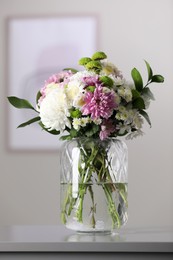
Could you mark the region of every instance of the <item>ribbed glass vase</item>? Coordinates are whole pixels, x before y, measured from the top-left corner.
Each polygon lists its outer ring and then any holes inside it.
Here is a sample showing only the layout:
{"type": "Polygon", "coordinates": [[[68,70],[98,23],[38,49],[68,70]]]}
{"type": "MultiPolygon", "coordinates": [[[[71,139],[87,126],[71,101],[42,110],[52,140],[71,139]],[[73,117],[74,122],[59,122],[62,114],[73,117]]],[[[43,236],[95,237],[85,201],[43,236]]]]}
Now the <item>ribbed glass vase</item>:
{"type": "Polygon", "coordinates": [[[125,143],[115,138],[108,138],[102,142],[100,139],[88,138],[77,138],[66,142],[61,154],[61,221],[68,228],[80,232],[102,232],[107,233],[111,232],[115,229],[118,229],[126,223],[128,218],[127,210],[128,206],[127,190],[128,186],[128,151],[125,143]]]}

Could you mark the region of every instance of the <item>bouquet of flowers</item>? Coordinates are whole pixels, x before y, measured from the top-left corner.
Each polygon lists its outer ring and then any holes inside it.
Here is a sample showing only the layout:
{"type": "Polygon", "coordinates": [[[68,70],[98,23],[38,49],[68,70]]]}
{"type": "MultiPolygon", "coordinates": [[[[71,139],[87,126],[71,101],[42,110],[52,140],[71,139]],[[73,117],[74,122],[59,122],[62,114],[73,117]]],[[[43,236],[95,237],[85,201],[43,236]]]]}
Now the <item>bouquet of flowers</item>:
{"type": "Polygon", "coordinates": [[[114,137],[126,135],[128,139],[142,134],[143,117],[151,125],[149,117],[145,110],[149,107],[150,101],[155,99],[148,85],[154,82],[161,83],[165,79],[160,75],[153,75],[152,69],[147,61],[145,61],[148,73],[148,81],[144,84],[140,73],[135,67],[131,72],[133,83],[126,81],[121,72],[115,65],[107,61],[107,57],[105,53],[101,52],[96,52],[91,58],[87,57],[81,58],[78,63],[86,68],[82,71],[69,68],[56,74],[52,75],[49,79],[45,81],[45,85],[39,90],[36,100],[36,107],[32,106],[29,101],[12,96],[8,98],[9,102],[17,108],[34,109],[38,116],[18,126],[19,127],[24,127],[37,121],[41,127],[49,133],[57,135],[66,131],[68,135],[62,136],[61,139],[68,140],[77,137],[98,137],[102,140],[108,137],[114,137]]]}
{"type": "Polygon", "coordinates": [[[100,143],[79,141],[82,137],[98,139],[103,142],[109,138],[122,136],[126,136],[127,140],[143,134],[142,127],[145,119],[151,127],[151,121],[146,111],[148,108],[151,100],[154,100],[154,96],[149,87],[150,83],[161,83],[165,80],[162,75],[154,74],[148,62],[145,61],[148,77],[147,82],[144,84],[141,74],[135,67],[131,70],[132,82],[128,82],[123,76],[122,72],[113,64],[108,61],[105,52],[95,52],[92,57],[84,57],[79,60],[79,64],[85,68],[81,71],[71,68],[67,68],[62,71],[52,75],[38,92],[36,98],[36,105],[34,106],[27,100],[12,96],[8,97],[9,102],[16,108],[33,109],[37,114],[37,116],[19,125],[18,127],[24,127],[33,123],[37,122],[41,128],[51,134],[57,135],[61,134],[61,140],[70,140],[77,138],[81,153],[78,163],[78,173],[81,183],[79,187],[77,195],[73,196],[71,186],[67,190],[64,204],[62,210],[62,219],[65,224],[69,215],[76,207],[75,216],[79,222],[82,222],[82,215],[84,196],[88,191],[90,193],[92,204],[92,227],[95,227],[94,211],[95,213],[94,195],[92,188],[89,184],[93,178],[102,183],[106,180],[110,184],[102,186],[106,195],[113,226],[120,226],[120,214],[114,204],[112,194],[117,189],[123,202],[127,203],[127,196],[125,184],[122,183],[118,185],[115,179],[113,182],[106,163],[108,159],[103,147],[100,143]]]}

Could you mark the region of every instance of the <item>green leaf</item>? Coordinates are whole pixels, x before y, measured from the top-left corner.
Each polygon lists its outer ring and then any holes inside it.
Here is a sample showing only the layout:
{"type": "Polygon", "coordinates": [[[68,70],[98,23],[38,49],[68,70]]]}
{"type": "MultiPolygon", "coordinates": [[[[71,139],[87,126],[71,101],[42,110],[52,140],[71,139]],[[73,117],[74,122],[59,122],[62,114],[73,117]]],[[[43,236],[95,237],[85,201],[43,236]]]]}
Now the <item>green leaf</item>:
{"type": "Polygon", "coordinates": [[[133,108],[140,109],[145,109],[145,105],[144,100],[140,97],[138,98],[137,98],[133,101],[132,105],[133,103],[133,108]]]}
{"type": "Polygon", "coordinates": [[[71,138],[74,138],[78,136],[78,131],[73,128],[71,128],[70,133],[71,138]]]}
{"type": "Polygon", "coordinates": [[[164,82],[164,77],[160,75],[154,75],[151,80],[151,82],[162,83],[164,82]]]}
{"type": "Polygon", "coordinates": [[[133,99],[139,98],[140,97],[140,93],[135,89],[132,89],[131,93],[132,91],[132,95],[133,99]]]}
{"type": "Polygon", "coordinates": [[[79,71],[73,68],[65,68],[62,70],[72,71],[70,72],[76,73],[79,71]]]}
{"type": "Polygon", "coordinates": [[[125,193],[126,192],[126,188],[125,184],[121,183],[116,183],[115,186],[119,189],[117,190],[121,190],[125,193]]]}
{"type": "Polygon", "coordinates": [[[66,136],[62,136],[61,135],[60,140],[71,140],[73,138],[69,135],[64,135],[66,136]]]}
{"type": "Polygon", "coordinates": [[[36,103],[38,103],[38,101],[42,95],[40,91],[38,91],[36,98],[36,103]]]}
{"type": "Polygon", "coordinates": [[[150,98],[151,100],[155,100],[154,96],[150,89],[147,87],[143,88],[141,95],[142,94],[143,95],[148,97],[146,98],[150,98]]]}
{"type": "Polygon", "coordinates": [[[127,205],[128,205],[127,196],[126,185],[123,183],[116,183],[115,187],[116,185],[116,187],[119,191],[120,195],[126,204],[127,205]]]}
{"type": "Polygon", "coordinates": [[[21,109],[25,108],[27,109],[31,109],[37,112],[34,107],[30,104],[28,100],[22,99],[19,98],[14,96],[9,96],[11,97],[7,97],[11,105],[12,105],[17,108],[21,109]]]}
{"type": "Polygon", "coordinates": [[[95,124],[91,125],[90,126],[86,132],[85,131],[85,135],[88,137],[91,137],[99,131],[99,126],[95,124]]]}
{"type": "Polygon", "coordinates": [[[146,120],[150,126],[151,128],[151,123],[150,119],[148,115],[144,110],[140,110],[139,112],[146,120]]]}
{"type": "Polygon", "coordinates": [[[142,90],[143,86],[143,82],[140,72],[135,68],[133,68],[131,72],[131,75],[133,79],[136,89],[140,92],[142,90]]]}
{"type": "Polygon", "coordinates": [[[144,60],[146,64],[148,73],[148,81],[150,81],[152,79],[153,73],[151,68],[149,64],[146,60],[144,60]]]}
{"type": "Polygon", "coordinates": [[[44,129],[44,130],[53,135],[59,135],[60,133],[60,131],[55,130],[55,129],[50,131],[46,129],[44,129]]]}
{"type": "Polygon", "coordinates": [[[114,82],[113,81],[110,77],[106,76],[102,76],[101,78],[100,76],[100,81],[104,83],[103,84],[111,88],[113,86],[114,82]]]}
{"type": "Polygon", "coordinates": [[[40,120],[39,125],[40,125],[42,129],[51,134],[55,135],[59,135],[60,133],[60,131],[54,130],[48,131],[50,130],[46,129],[42,122],[40,120]]]}
{"type": "Polygon", "coordinates": [[[117,136],[124,136],[129,133],[126,131],[123,133],[117,132],[117,134],[116,132],[117,136]]]}
{"type": "Polygon", "coordinates": [[[36,117],[34,118],[29,120],[21,124],[16,128],[19,128],[24,127],[31,124],[40,120],[40,117],[36,117]]]}

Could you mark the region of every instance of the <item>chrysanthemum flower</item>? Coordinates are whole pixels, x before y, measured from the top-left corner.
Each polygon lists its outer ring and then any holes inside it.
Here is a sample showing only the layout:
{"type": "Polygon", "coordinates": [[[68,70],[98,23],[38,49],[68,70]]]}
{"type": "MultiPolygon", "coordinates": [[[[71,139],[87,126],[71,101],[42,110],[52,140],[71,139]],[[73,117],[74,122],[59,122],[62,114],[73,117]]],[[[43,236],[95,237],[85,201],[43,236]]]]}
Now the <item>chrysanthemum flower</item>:
{"type": "Polygon", "coordinates": [[[72,106],[77,107],[75,108],[79,108],[84,104],[83,101],[83,85],[82,87],[80,81],[76,80],[71,80],[68,84],[66,89],[66,93],[68,100],[69,104],[72,106]]]}
{"type": "Polygon", "coordinates": [[[64,87],[64,85],[68,84],[69,81],[71,76],[74,74],[69,70],[70,71],[62,71],[57,74],[53,74],[49,79],[45,81],[45,85],[42,87],[40,91],[41,95],[41,96],[38,102],[39,104],[40,106],[40,104],[49,92],[58,87],[64,87]]]}
{"type": "Polygon", "coordinates": [[[40,117],[43,124],[49,131],[54,130],[56,130],[62,132],[64,131],[66,127],[71,128],[71,125],[68,116],[70,116],[69,112],[68,108],[69,110],[67,99],[64,90],[64,88],[58,88],[53,90],[45,97],[41,103],[40,108],[40,117]]]}
{"type": "Polygon", "coordinates": [[[116,128],[115,129],[115,125],[113,125],[113,121],[111,119],[105,120],[107,119],[104,119],[102,124],[101,125],[101,130],[99,134],[100,139],[103,140],[107,138],[107,136],[108,138],[110,134],[114,132],[116,128]]]}
{"type": "Polygon", "coordinates": [[[130,133],[131,131],[131,126],[128,124],[126,124],[119,122],[116,128],[117,129],[119,134],[122,135],[124,135],[126,133],[130,133]]]}
{"type": "Polygon", "coordinates": [[[125,102],[129,102],[133,99],[132,98],[131,86],[130,86],[126,84],[124,85],[123,85],[118,88],[118,92],[119,96],[125,99],[127,101],[125,102]]]}
{"type": "Polygon", "coordinates": [[[89,123],[91,123],[91,119],[88,117],[85,117],[81,118],[74,118],[73,120],[73,124],[72,122],[74,129],[78,131],[80,128],[80,127],[84,127],[89,123]]]}
{"type": "Polygon", "coordinates": [[[94,119],[100,118],[100,117],[108,119],[106,118],[108,118],[112,115],[113,111],[117,106],[116,101],[116,97],[114,92],[107,89],[109,91],[105,91],[105,88],[102,87],[102,85],[98,85],[93,93],[89,91],[87,92],[86,93],[84,99],[85,105],[81,108],[83,115],[91,115],[91,118],[94,119]]]}
{"type": "Polygon", "coordinates": [[[95,86],[98,82],[99,84],[99,76],[97,75],[93,75],[95,76],[87,76],[83,77],[83,80],[82,80],[86,85],[87,86],[95,86]]]}
{"type": "Polygon", "coordinates": [[[102,62],[101,60],[102,68],[102,69],[100,73],[102,75],[108,75],[106,76],[114,75],[116,77],[123,78],[121,71],[119,71],[119,70],[115,65],[110,62],[106,61],[108,60],[103,60],[102,62]]]}

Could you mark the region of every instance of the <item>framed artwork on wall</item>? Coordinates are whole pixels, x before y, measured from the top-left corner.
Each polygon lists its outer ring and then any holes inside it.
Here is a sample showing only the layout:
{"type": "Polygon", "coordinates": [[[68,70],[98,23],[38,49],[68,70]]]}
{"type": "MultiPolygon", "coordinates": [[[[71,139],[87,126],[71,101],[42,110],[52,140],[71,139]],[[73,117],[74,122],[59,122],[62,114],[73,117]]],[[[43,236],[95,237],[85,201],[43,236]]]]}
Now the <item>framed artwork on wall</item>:
{"type": "MultiPolygon", "coordinates": [[[[7,28],[7,82],[8,96],[15,96],[29,100],[34,106],[36,94],[43,85],[45,81],[53,74],[67,67],[80,68],[77,64],[79,59],[84,56],[91,56],[98,47],[98,32],[97,17],[89,15],[75,16],[63,16],[47,17],[17,17],[8,19],[7,28]]],[[[32,111],[23,110],[19,110],[9,106],[8,109],[8,130],[7,145],[9,150],[16,151],[23,150],[27,151],[36,150],[57,150],[60,143],[59,138],[51,135],[44,131],[36,124],[31,125],[21,129],[16,129],[17,126],[35,116],[36,114],[32,115],[32,111]]]]}

